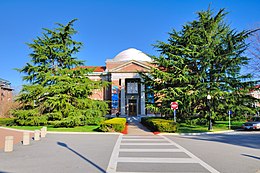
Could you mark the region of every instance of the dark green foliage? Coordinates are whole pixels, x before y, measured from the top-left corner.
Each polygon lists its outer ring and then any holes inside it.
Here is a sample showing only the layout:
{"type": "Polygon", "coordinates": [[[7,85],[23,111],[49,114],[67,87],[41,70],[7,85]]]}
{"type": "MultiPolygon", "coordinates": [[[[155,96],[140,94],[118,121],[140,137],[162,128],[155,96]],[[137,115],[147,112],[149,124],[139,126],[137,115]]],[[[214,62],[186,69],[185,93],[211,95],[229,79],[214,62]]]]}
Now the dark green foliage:
{"type": "Polygon", "coordinates": [[[251,73],[254,77],[259,79],[260,77],[260,44],[260,28],[258,25],[258,29],[255,30],[258,30],[254,33],[252,35],[249,39],[250,43],[250,48],[249,46],[248,52],[250,56],[250,62],[248,66],[248,68],[246,68],[246,71],[251,73]]]}
{"type": "Polygon", "coordinates": [[[105,132],[121,132],[125,129],[126,119],[124,118],[115,118],[107,120],[100,124],[99,130],[105,132]]]}
{"type": "Polygon", "coordinates": [[[150,117],[146,117],[141,119],[141,123],[147,127],[152,131],[155,132],[176,132],[178,129],[178,124],[173,121],[174,120],[159,118],[150,117]]]}
{"type": "Polygon", "coordinates": [[[20,109],[14,111],[14,114],[17,119],[16,122],[21,125],[32,125],[51,124],[57,127],[71,127],[89,124],[99,123],[106,113],[108,109],[107,103],[101,101],[89,99],[93,90],[100,89],[108,84],[100,81],[92,81],[86,76],[93,71],[78,67],[84,63],[73,56],[81,49],[82,43],[72,40],[72,37],[76,32],[73,27],[74,19],[66,25],[58,24],[59,27],[53,30],[45,29],[42,37],[38,37],[32,43],[27,45],[34,51],[30,55],[31,61],[22,68],[17,70],[22,73],[26,74],[23,79],[31,84],[24,85],[17,99],[21,104],[20,109]]]}
{"type": "Polygon", "coordinates": [[[16,124],[24,126],[33,126],[46,125],[47,123],[47,117],[43,115],[40,115],[39,111],[36,109],[32,109],[28,110],[17,110],[13,112],[14,117],[16,118],[15,121],[16,124]]]}
{"type": "Polygon", "coordinates": [[[186,124],[191,125],[201,125],[199,126],[207,125],[208,124],[208,120],[205,118],[195,118],[193,119],[186,119],[185,122],[186,124]]]}
{"type": "Polygon", "coordinates": [[[19,125],[26,126],[35,126],[46,125],[47,123],[47,117],[43,115],[40,115],[38,110],[36,109],[32,109],[28,110],[17,110],[13,112],[13,114],[15,118],[15,123],[19,125]]]}
{"type": "Polygon", "coordinates": [[[256,100],[248,94],[256,83],[250,80],[252,75],[241,75],[240,72],[242,66],[247,64],[249,59],[245,56],[244,52],[248,46],[245,40],[250,35],[251,31],[243,31],[239,32],[232,29],[223,21],[227,13],[222,8],[216,15],[210,10],[198,12],[198,19],[184,25],[181,31],[172,30],[169,34],[168,42],[158,42],[155,46],[160,53],[160,57],[152,57],[154,61],[154,67],[148,75],[144,74],[142,75],[145,85],[151,87],[147,92],[153,92],[155,103],[148,103],[148,108],[165,116],[170,116],[173,112],[170,108],[170,103],[176,100],[179,104],[179,108],[176,115],[182,115],[178,118],[186,118],[190,116],[199,115],[205,118],[210,110],[212,118],[222,115],[227,115],[228,110],[232,110],[236,115],[245,114],[255,114],[252,104],[256,100]],[[207,98],[208,93],[212,98],[208,103],[207,98]]]}
{"type": "Polygon", "coordinates": [[[15,118],[0,118],[0,126],[10,126],[15,124],[14,119],[15,118]]]}

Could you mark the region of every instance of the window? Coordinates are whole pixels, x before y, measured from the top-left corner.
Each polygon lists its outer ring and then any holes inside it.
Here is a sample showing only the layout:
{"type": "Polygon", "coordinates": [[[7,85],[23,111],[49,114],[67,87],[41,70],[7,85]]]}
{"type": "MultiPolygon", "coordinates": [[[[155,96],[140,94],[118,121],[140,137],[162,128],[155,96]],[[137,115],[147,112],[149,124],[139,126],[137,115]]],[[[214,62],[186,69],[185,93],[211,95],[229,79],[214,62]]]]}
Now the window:
{"type": "Polygon", "coordinates": [[[128,82],[127,85],[127,93],[130,94],[138,94],[138,83],[136,82],[128,82]]]}

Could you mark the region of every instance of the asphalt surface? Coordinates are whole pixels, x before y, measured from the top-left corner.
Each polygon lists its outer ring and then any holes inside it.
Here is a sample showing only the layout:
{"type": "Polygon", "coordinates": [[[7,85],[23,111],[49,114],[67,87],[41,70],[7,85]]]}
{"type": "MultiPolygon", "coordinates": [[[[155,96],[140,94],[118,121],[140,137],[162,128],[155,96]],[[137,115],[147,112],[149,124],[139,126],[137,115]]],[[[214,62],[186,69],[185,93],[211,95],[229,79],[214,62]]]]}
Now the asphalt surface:
{"type": "Polygon", "coordinates": [[[119,135],[111,134],[100,135],[90,134],[89,135],[83,134],[47,134],[46,138],[43,138],[39,141],[32,141],[29,146],[23,146],[20,144],[15,145],[13,152],[9,153],[0,152],[0,172],[17,173],[85,173],[102,173],[106,172],[106,169],[109,162],[112,151],[113,151],[114,145],[119,135]]]}
{"type": "Polygon", "coordinates": [[[260,131],[236,132],[221,134],[213,134],[193,136],[161,135],[153,135],[142,130],[139,135],[135,135],[138,129],[134,128],[134,134],[127,135],[117,134],[47,134],[46,138],[43,138],[39,141],[31,141],[30,146],[22,146],[21,142],[14,146],[14,151],[10,153],[4,153],[1,149],[0,154],[0,173],[47,173],[106,173],[162,173],[191,172],[252,173],[260,173],[260,131]]]}
{"type": "Polygon", "coordinates": [[[198,157],[213,167],[217,170],[222,173],[260,173],[260,132],[254,131],[245,132],[237,132],[221,134],[202,135],[196,136],[166,136],[170,139],[174,141],[191,152],[198,157]]]}

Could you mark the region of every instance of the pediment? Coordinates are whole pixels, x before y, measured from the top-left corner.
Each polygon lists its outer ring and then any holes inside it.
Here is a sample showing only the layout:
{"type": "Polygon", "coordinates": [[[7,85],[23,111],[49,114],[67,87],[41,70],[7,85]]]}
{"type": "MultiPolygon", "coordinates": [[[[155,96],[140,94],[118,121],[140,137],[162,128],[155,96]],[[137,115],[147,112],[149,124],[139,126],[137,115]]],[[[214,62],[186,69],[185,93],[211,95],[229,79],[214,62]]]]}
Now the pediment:
{"type": "Polygon", "coordinates": [[[150,66],[148,64],[144,64],[144,63],[133,60],[128,62],[127,62],[116,67],[110,70],[110,72],[123,72],[121,73],[128,72],[135,72],[133,73],[140,72],[149,72],[150,70],[150,66]]]}

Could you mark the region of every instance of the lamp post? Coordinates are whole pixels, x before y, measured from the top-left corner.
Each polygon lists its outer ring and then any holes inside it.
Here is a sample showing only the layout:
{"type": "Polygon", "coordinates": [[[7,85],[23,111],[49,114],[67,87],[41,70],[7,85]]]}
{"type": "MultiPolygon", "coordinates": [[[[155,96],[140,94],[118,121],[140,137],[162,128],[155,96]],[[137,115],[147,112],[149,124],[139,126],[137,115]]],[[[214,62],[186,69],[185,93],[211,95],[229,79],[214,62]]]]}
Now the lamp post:
{"type": "Polygon", "coordinates": [[[207,97],[209,109],[209,123],[208,130],[212,130],[212,126],[211,117],[210,105],[211,95],[208,94],[207,97]]]}

